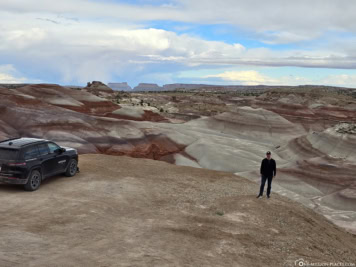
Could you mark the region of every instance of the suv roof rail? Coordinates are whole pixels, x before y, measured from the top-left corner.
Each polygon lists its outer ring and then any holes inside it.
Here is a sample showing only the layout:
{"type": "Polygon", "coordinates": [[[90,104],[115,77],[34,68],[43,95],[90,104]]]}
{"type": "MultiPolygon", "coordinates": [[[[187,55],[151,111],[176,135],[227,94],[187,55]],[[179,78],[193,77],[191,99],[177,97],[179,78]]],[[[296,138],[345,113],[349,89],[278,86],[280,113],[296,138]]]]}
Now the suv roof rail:
{"type": "Polygon", "coordinates": [[[6,145],[13,146],[19,148],[29,145],[33,144],[37,144],[39,143],[48,141],[48,140],[36,138],[25,137],[21,137],[19,138],[15,138],[9,139],[2,141],[0,141],[0,144],[1,146],[6,145]]]}
{"type": "Polygon", "coordinates": [[[20,139],[22,137],[18,137],[16,138],[12,138],[0,141],[0,143],[2,143],[14,140],[20,139]]]}

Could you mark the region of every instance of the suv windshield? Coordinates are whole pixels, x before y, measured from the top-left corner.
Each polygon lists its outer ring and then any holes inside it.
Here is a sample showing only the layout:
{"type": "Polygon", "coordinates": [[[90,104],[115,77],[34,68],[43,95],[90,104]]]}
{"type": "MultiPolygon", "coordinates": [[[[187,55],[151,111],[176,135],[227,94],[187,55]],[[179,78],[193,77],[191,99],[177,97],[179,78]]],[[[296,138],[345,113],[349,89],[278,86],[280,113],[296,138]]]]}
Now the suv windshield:
{"type": "Polygon", "coordinates": [[[61,148],[57,145],[53,143],[48,143],[49,148],[50,152],[51,153],[55,153],[56,150],[61,148]]]}
{"type": "Polygon", "coordinates": [[[0,160],[15,160],[17,159],[18,151],[19,150],[13,149],[0,148],[0,160]]]}

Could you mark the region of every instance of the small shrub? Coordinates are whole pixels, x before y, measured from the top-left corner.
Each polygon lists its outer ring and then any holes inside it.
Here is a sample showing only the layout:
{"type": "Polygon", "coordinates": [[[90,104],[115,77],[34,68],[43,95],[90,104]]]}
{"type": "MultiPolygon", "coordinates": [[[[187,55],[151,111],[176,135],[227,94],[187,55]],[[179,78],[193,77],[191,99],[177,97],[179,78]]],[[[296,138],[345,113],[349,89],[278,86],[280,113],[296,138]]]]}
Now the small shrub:
{"type": "Polygon", "coordinates": [[[218,210],[217,212],[216,210],[216,215],[223,216],[224,215],[224,211],[218,210]]]}

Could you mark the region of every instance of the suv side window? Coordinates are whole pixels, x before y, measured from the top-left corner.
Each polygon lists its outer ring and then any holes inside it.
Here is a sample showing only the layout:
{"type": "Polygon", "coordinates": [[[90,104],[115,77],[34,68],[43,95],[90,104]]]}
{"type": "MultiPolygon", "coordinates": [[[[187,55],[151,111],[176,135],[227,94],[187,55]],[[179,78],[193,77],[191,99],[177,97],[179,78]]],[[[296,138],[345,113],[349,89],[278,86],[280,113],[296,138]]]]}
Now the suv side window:
{"type": "Polygon", "coordinates": [[[37,146],[32,146],[25,148],[23,152],[23,156],[22,156],[24,160],[34,159],[38,157],[39,156],[39,152],[38,151],[37,146]]]}
{"type": "Polygon", "coordinates": [[[53,143],[48,143],[48,148],[49,146],[50,153],[54,153],[55,151],[56,150],[60,148],[59,146],[53,143]]]}
{"type": "Polygon", "coordinates": [[[41,156],[48,155],[50,153],[47,143],[42,144],[38,145],[38,149],[41,156]]]}

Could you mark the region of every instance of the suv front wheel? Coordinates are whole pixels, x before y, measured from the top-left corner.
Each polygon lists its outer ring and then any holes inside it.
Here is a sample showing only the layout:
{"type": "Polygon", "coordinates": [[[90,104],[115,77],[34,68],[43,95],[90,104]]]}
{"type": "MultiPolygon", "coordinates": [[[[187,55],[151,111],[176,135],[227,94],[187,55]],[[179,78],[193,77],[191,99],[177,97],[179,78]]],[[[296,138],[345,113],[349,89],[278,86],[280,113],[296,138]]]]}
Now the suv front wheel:
{"type": "Polygon", "coordinates": [[[33,171],[32,171],[27,182],[24,186],[24,189],[27,191],[34,191],[38,189],[41,184],[42,178],[41,173],[39,171],[35,170],[33,171]]]}
{"type": "Polygon", "coordinates": [[[76,160],[75,159],[71,159],[69,163],[66,171],[65,174],[67,177],[71,177],[74,176],[77,172],[77,164],[78,164],[76,160]]]}

